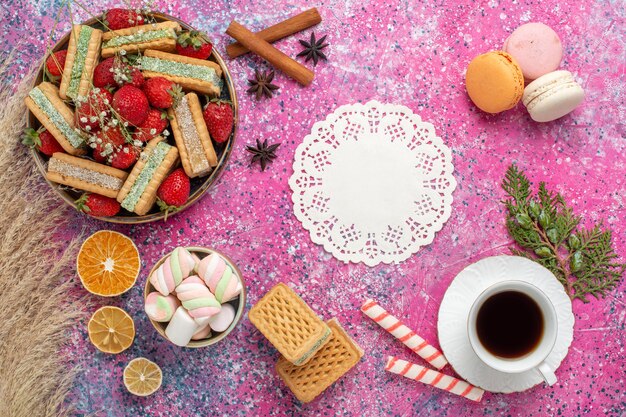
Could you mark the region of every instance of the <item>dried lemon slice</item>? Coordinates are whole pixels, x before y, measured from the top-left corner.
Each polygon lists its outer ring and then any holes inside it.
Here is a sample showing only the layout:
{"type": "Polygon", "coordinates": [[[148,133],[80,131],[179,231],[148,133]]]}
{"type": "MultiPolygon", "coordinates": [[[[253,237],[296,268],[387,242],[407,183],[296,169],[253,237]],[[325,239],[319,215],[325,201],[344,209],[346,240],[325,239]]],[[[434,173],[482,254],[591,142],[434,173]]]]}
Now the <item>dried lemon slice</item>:
{"type": "Polygon", "coordinates": [[[130,347],[134,339],[135,333],[134,323],[131,317],[123,310],[117,307],[111,306],[106,306],[97,310],[90,319],[88,325],[88,332],[90,340],[94,346],[102,352],[116,354],[125,350],[130,347]]]}
{"type": "Polygon", "coordinates": [[[124,384],[130,393],[140,396],[147,396],[152,394],[160,388],[162,381],[162,372],[159,366],[153,362],[145,358],[140,357],[130,361],[124,370],[123,377],[124,384]]]}
{"type": "Polygon", "coordinates": [[[140,260],[138,251],[132,240],[123,234],[108,230],[103,230],[95,233],[85,240],[80,249],[77,260],[77,272],[84,287],[92,294],[103,296],[116,296],[128,291],[134,284],[139,274],[140,268],[140,260]]]}

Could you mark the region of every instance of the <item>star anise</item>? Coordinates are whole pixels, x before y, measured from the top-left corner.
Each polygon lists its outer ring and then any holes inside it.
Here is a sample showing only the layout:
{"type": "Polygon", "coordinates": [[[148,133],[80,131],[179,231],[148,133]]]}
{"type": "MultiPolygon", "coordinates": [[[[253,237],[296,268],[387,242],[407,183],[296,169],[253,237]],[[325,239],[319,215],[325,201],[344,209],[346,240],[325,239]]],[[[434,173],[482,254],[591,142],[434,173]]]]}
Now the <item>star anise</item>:
{"type": "Polygon", "coordinates": [[[279,89],[279,87],[271,83],[274,77],[274,70],[263,72],[258,71],[260,70],[255,70],[255,79],[249,79],[248,82],[251,87],[246,91],[249,93],[256,93],[256,99],[259,100],[264,96],[268,98],[272,98],[274,91],[279,89]]]}
{"type": "Polygon", "coordinates": [[[329,45],[324,42],[327,36],[326,34],[318,40],[316,40],[314,32],[311,34],[310,43],[303,40],[299,40],[300,43],[305,49],[297,55],[297,57],[306,56],[305,63],[312,59],[315,67],[320,59],[328,60],[327,58],[321,50],[329,45]]]}
{"type": "Polygon", "coordinates": [[[258,138],[256,141],[256,147],[252,146],[246,146],[247,151],[253,154],[251,162],[251,165],[256,162],[260,163],[262,171],[264,171],[268,163],[271,163],[276,157],[275,153],[277,149],[280,145],[280,143],[276,143],[268,146],[267,138],[262,144],[258,138]]]}

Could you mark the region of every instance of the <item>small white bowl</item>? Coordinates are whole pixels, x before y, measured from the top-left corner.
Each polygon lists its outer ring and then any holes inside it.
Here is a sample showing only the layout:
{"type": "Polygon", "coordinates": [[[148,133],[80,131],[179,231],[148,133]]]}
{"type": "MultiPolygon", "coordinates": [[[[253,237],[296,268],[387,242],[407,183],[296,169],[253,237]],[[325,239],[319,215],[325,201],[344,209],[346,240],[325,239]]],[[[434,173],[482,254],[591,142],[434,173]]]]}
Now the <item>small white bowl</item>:
{"type": "MultiPolygon", "coordinates": [[[[246,285],[240,270],[231,259],[222,253],[212,248],[196,247],[187,247],[186,249],[197,256],[201,259],[213,253],[216,253],[221,256],[237,275],[242,285],[242,290],[239,296],[229,302],[235,309],[235,318],[228,328],[223,332],[213,332],[209,338],[198,340],[192,340],[185,346],[191,348],[198,348],[212,345],[227,337],[238,324],[242,317],[246,302],[246,285]]],[[[144,307],[147,296],[152,292],[157,291],[148,279],[153,273],[171,254],[171,252],[161,258],[153,267],[148,276],[144,289],[144,307]]],[[[162,337],[169,341],[165,333],[168,322],[157,322],[149,318],[153,326],[162,337]]]]}

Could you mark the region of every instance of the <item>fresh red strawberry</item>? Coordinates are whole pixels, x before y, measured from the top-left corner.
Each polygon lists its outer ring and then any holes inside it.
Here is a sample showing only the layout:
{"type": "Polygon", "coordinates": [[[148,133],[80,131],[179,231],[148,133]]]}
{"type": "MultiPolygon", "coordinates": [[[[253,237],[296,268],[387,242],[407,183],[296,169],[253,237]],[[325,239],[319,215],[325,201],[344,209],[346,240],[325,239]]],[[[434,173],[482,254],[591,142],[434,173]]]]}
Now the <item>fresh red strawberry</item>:
{"type": "Polygon", "coordinates": [[[95,132],[101,128],[109,117],[111,113],[110,108],[113,97],[109,91],[103,88],[94,88],[88,93],[86,101],[80,101],[76,107],[75,116],[77,126],[87,131],[95,132]]]}
{"type": "Polygon", "coordinates": [[[154,77],[145,81],[143,88],[143,90],[147,97],[150,104],[154,107],[161,109],[166,109],[173,106],[183,96],[182,87],[163,77],[154,77]]]}
{"type": "Polygon", "coordinates": [[[115,168],[122,169],[126,169],[133,165],[138,159],[140,154],[140,150],[136,147],[130,144],[124,144],[121,148],[117,149],[111,156],[111,165],[115,168]]]}
{"type": "Polygon", "coordinates": [[[213,99],[207,105],[204,110],[203,115],[206,125],[213,140],[218,143],[222,143],[228,140],[232,131],[234,120],[233,109],[228,101],[213,99]]]}
{"type": "Polygon", "coordinates": [[[66,58],[67,54],[67,50],[62,50],[52,53],[47,59],[45,64],[47,71],[50,76],[57,77],[61,76],[63,72],[66,58]]]}
{"type": "Polygon", "coordinates": [[[138,67],[129,64],[120,60],[117,60],[113,68],[114,78],[118,86],[131,85],[137,88],[141,88],[145,82],[143,75],[138,67]]]}
{"type": "Polygon", "coordinates": [[[211,54],[212,49],[212,45],[208,40],[205,35],[200,32],[193,30],[189,32],[185,32],[178,36],[176,47],[176,52],[180,55],[182,55],[203,60],[208,59],[211,54]]]}
{"type": "Polygon", "coordinates": [[[128,82],[128,84],[132,85],[138,88],[142,87],[145,81],[143,74],[139,68],[135,67],[131,67],[130,74],[131,81],[128,82]]]}
{"type": "Polygon", "coordinates": [[[38,132],[31,128],[29,128],[24,130],[22,137],[22,143],[28,146],[36,149],[49,157],[56,152],[65,152],[64,150],[51,133],[45,130],[38,132]]]}
{"type": "Polygon", "coordinates": [[[91,136],[89,140],[90,145],[93,149],[93,157],[96,162],[107,163],[110,159],[113,153],[123,145],[127,143],[127,140],[121,128],[117,126],[106,126],[102,130],[98,131],[95,135],[91,136]]]}
{"type": "Polygon", "coordinates": [[[179,168],[170,173],[157,190],[157,203],[161,211],[165,211],[167,213],[177,211],[181,206],[187,202],[190,192],[190,180],[182,168],[179,168]]]}
{"type": "Polygon", "coordinates": [[[107,163],[107,157],[108,156],[104,155],[105,150],[103,146],[101,145],[96,145],[92,153],[92,157],[94,160],[96,162],[104,164],[107,163]]]}
{"type": "Polygon", "coordinates": [[[115,110],[123,120],[127,121],[130,125],[138,126],[142,124],[148,116],[149,106],[148,100],[142,90],[130,85],[124,85],[114,94],[112,103],[115,110]]]}
{"type": "Polygon", "coordinates": [[[150,109],[146,120],[139,126],[134,134],[133,139],[143,141],[141,142],[146,142],[162,133],[168,124],[167,114],[162,111],[154,109],[150,109]]]}
{"type": "Polygon", "coordinates": [[[110,57],[105,59],[97,65],[94,71],[93,82],[94,87],[102,88],[107,87],[112,87],[116,85],[116,81],[114,77],[114,68],[116,65],[116,57],[110,57]]]}
{"type": "Polygon", "coordinates": [[[93,83],[95,87],[113,87],[129,84],[141,89],[144,82],[144,79],[143,75],[138,67],[131,65],[122,58],[116,57],[111,57],[104,60],[95,67],[94,74],[93,83]]]}
{"type": "Polygon", "coordinates": [[[103,129],[95,134],[96,139],[99,139],[98,143],[111,143],[114,147],[118,147],[126,143],[127,139],[122,130],[119,126],[107,126],[107,129],[103,129]]]}
{"type": "Polygon", "coordinates": [[[85,193],[79,199],[75,201],[77,209],[95,217],[108,217],[115,216],[120,210],[120,204],[114,199],[97,194],[85,193]]]}
{"type": "Polygon", "coordinates": [[[103,20],[105,25],[111,30],[117,30],[142,25],[145,23],[145,19],[141,14],[129,9],[113,8],[103,14],[103,20]]]}

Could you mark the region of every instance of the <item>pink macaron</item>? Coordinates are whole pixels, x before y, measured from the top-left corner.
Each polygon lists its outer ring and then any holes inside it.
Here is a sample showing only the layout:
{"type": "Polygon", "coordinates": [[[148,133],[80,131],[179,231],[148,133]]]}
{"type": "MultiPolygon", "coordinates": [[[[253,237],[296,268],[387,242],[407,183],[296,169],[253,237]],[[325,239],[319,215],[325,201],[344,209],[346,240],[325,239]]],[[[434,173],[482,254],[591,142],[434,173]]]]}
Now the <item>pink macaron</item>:
{"type": "Polygon", "coordinates": [[[529,81],[536,79],[543,75],[556,70],[561,63],[563,52],[561,41],[556,32],[548,26],[542,23],[534,22],[519,26],[507,39],[504,44],[503,50],[509,54],[517,61],[521,68],[525,79],[529,81]]]}

